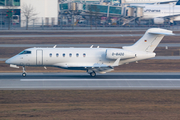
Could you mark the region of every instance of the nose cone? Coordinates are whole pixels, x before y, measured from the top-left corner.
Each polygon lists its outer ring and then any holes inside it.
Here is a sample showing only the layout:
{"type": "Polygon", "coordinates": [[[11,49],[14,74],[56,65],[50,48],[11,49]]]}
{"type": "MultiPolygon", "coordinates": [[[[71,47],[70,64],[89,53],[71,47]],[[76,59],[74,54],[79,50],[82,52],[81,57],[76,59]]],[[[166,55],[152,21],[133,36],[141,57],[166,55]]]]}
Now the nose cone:
{"type": "Polygon", "coordinates": [[[4,62],[7,64],[11,64],[11,57],[10,59],[8,59],[4,62]]]}

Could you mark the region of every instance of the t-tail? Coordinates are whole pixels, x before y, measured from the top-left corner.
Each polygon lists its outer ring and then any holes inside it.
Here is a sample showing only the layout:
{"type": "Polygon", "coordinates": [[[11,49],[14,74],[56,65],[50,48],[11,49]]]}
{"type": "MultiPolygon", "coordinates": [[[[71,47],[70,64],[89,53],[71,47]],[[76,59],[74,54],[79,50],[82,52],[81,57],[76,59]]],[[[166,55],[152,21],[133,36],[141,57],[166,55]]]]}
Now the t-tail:
{"type": "Polygon", "coordinates": [[[143,36],[143,37],[138,40],[134,45],[130,46],[124,46],[123,49],[133,51],[149,52],[153,52],[156,48],[165,35],[175,35],[172,32],[172,31],[164,29],[158,28],[150,28],[152,29],[148,29],[144,35],[143,36]]]}
{"type": "Polygon", "coordinates": [[[178,0],[178,3],[177,1],[176,5],[180,5],[180,0],[178,0]]]}

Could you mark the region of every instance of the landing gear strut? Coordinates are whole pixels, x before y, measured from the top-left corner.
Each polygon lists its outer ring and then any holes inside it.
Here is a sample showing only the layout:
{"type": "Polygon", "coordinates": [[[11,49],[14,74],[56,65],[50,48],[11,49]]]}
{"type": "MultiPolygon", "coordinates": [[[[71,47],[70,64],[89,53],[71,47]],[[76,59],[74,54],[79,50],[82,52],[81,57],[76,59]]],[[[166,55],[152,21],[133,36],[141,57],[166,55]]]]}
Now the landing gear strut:
{"type": "Polygon", "coordinates": [[[23,67],[23,71],[22,76],[25,77],[26,77],[26,71],[24,65],[23,67]]]}
{"type": "Polygon", "coordinates": [[[96,75],[96,73],[94,71],[90,73],[90,75],[91,77],[95,77],[96,75]]]}

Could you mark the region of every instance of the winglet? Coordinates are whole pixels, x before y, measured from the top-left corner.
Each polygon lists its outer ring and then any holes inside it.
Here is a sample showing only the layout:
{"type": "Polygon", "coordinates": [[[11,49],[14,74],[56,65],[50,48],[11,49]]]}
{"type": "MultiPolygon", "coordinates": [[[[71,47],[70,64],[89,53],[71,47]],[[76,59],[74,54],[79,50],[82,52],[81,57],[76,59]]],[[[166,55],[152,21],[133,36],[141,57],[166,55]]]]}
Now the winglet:
{"type": "Polygon", "coordinates": [[[119,66],[120,56],[113,64],[112,66],[119,66]]]}

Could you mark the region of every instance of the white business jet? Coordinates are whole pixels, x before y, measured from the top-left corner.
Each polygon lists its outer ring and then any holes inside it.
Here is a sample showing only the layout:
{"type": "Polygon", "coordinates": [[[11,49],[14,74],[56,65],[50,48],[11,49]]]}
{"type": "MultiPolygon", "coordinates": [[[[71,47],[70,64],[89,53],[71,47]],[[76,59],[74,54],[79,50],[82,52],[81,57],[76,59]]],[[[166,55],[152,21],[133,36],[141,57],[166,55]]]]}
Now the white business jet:
{"type": "Polygon", "coordinates": [[[6,61],[7,64],[10,64],[10,67],[19,68],[19,66],[22,66],[23,70],[23,72],[22,76],[25,77],[26,75],[25,66],[44,66],[45,68],[49,66],[73,70],[84,70],[92,76],[96,76],[96,73],[105,73],[114,70],[114,67],[124,64],[137,61],[151,58],[155,57],[156,54],[153,52],[165,35],[173,35],[172,31],[158,28],[152,28],[148,30],[147,30],[143,37],[138,40],[134,45],[130,46],[125,46],[121,49],[111,48],[98,48],[100,47],[95,48],[94,49],[92,45],[90,48],[56,48],[56,46],[53,47],[55,48],[32,48],[26,49],[17,55],[7,60],[6,61]]]}

